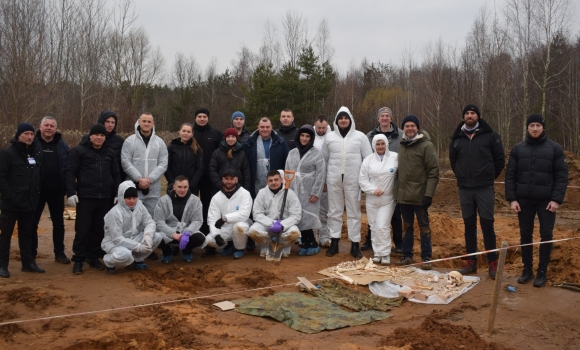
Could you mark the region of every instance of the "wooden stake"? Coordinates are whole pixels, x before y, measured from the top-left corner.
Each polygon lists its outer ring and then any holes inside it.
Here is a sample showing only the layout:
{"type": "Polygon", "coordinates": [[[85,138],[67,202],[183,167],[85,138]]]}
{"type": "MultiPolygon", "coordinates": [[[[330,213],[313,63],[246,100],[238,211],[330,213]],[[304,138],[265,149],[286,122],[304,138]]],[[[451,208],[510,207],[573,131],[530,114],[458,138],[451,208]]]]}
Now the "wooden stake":
{"type": "Polygon", "coordinates": [[[497,308],[497,304],[501,287],[503,273],[507,251],[508,243],[507,241],[503,241],[501,247],[499,259],[492,298],[490,313],[488,318],[487,333],[490,334],[493,332],[494,324],[497,308]]]}

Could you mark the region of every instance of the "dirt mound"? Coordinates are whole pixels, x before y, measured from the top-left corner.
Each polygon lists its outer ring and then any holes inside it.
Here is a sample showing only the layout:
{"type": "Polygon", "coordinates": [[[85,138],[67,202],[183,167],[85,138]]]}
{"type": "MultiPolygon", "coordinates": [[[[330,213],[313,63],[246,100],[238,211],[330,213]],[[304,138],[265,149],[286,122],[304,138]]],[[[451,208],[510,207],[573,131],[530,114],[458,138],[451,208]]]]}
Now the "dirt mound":
{"type": "MultiPolygon", "coordinates": [[[[13,341],[13,336],[18,333],[22,332],[27,333],[25,329],[23,329],[20,325],[16,324],[11,324],[9,325],[0,326],[0,337],[8,341],[13,341]]],[[[18,318],[17,314],[11,311],[4,311],[0,313],[0,322],[4,322],[18,318]]]]}
{"type": "Polygon", "coordinates": [[[236,277],[235,280],[236,282],[241,284],[245,287],[250,288],[256,288],[270,286],[274,282],[284,282],[277,275],[269,271],[264,270],[260,268],[255,268],[249,273],[243,276],[236,277]]]}
{"type": "Polygon", "coordinates": [[[412,350],[435,350],[460,349],[483,350],[496,350],[509,349],[500,344],[494,343],[488,343],[484,340],[470,327],[462,326],[440,321],[439,319],[448,317],[447,313],[442,313],[435,310],[431,315],[426,317],[422,324],[417,328],[412,329],[404,328],[398,328],[391,334],[380,341],[379,346],[401,348],[412,350]]]}
{"type": "Polygon", "coordinates": [[[171,266],[164,270],[160,269],[152,269],[131,275],[132,280],[138,289],[161,291],[165,293],[178,292],[194,292],[205,289],[225,286],[224,279],[225,273],[218,268],[213,266],[206,265],[202,267],[185,267],[171,266]]]}
{"type": "Polygon", "coordinates": [[[32,309],[43,310],[51,306],[62,304],[62,297],[58,295],[55,295],[45,290],[35,290],[29,287],[23,287],[4,292],[4,298],[7,303],[21,303],[32,309]]]}
{"type": "Polygon", "coordinates": [[[127,350],[150,349],[154,350],[167,348],[166,344],[156,333],[148,332],[118,334],[114,332],[105,335],[98,339],[82,341],[71,346],[64,348],[67,350],[104,350],[110,349],[127,350]]]}

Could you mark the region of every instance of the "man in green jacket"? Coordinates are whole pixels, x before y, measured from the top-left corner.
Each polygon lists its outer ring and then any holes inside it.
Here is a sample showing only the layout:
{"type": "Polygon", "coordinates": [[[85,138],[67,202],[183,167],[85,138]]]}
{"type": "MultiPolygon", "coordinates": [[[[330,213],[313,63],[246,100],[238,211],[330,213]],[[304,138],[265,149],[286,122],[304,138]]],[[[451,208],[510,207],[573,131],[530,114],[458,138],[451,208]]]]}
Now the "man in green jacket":
{"type": "Polygon", "coordinates": [[[400,207],[403,220],[403,255],[399,262],[400,265],[413,264],[414,224],[414,218],[416,214],[420,230],[422,269],[427,270],[431,269],[430,261],[432,256],[431,231],[429,224],[428,208],[430,207],[439,179],[439,170],[438,159],[433,145],[428,134],[420,128],[419,119],[413,115],[408,115],[403,119],[402,126],[404,134],[399,145],[399,160],[398,177],[395,184],[395,198],[400,207]]]}

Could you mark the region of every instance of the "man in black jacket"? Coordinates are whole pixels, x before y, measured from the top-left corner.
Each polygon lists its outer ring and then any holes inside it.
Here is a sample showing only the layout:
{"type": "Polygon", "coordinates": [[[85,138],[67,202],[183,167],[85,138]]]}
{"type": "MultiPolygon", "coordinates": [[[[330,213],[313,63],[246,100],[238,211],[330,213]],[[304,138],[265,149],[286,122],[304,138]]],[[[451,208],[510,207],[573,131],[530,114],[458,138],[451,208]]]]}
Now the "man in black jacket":
{"type": "MultiPolygon", "coordinates": [[[[568,169],[563,150],[559,144],[547,138],[545,131],[545,121],[540,114],[531,114],[526,121],[527,131],[525,140],[515,145],[511,151],[506,172],[505,189],[506,200],[510,203],[511,208],[518,216],[520,228],[521,244],[530,244],[533,240],[534,218],[538,215],[540,236],[542,242],[551,240],[556,217],[556,212],[564,199],[568,182],[568,169]]],[[[552,243],[540,244],[537,274],[533,284],[535,288],[545,286],[547,279],[546,274],[551,255],[552,243]]],[[[534,278],[533,269],[533,246],[521,246],[522,252],[523,272],[517,283],[525,284],[534,278]]]]}
{"type": "Polygon", "coordinates": [[[14,138],[10,141],[11,145],[0,151],[0,193],[1,197],[0,206],[0,277],[9,279],[10,275],[8,270],[10,246],[11,239],[16,222],[18,221],[18,237],[22,267],[22,271],[44,273],[45,271],[37,266],[32,249],[34,226],[35,210],[38,204],[38,200],[42,178],[41,156],[35,143],[34,128],[30,123],[21,123],[18,127],[14,138]]]}
{"type": "Polygon", "coordinates": [[[298,130],[294,122],[294,117],[292,111],[287,108],[282,110],[280,116],[280,124],[279,128],[275,131],[279,136],[285,140],[290,150],[294,149],[296,147],[295,142],[295,136],[298,130]]]}
{"type": "MultiPolygon", "coordinates": [[[[452,137],[449,150],[450,163],[457,179],[458,190],[465,230],[466,253],[477,253],[477,213],[479,213],[483,236],[485,250],[491,250],[496,249],[496,237],[494,229],[494,206],[495,202],[494,181],[500,174],[505,164],[505,157],[500,135],[491,128],[482,118],[477,105],[469,104],[463,108],[463,120],[457,128],[452,137]]],[[[489,278],[495,279],[497,268],[497,256],[496,252],[487,253],[489,278]]],[[[459,272],[463,274],[473,273],[477,271],[477,256],[471,256],[459,272]]]]}
{"type": "Polygon", "coordinates": [[[194,136],[203,151],[203,163],[204,169],[203,174],[199,182],[199,194],[203,209],[203,218],[204,222],[200,229],[200,231],[206,235],[209,234],[209,228],[207,225],[207,215],[209,206],[213,195],[221,189],[214,187],[211,181],[209,173],[209,166],[212,154],[217,149],[218,149],[223,136],[222,132],[212,127],[209,122],[210,113],[208,109],[202,107],[195,111],[194,136]]]}
{"type": "Polygon", "coordinates": [[[103,124],[95,124],[90,129],[88,141],[84,142],[72,149],[68,157],[66,173],[66,182],[68,201],[69,206],[77,207],[75,226],[76,233],[73,244],[73,274],[82,274],[83,263],[86,259],[91,267],[103,270],[105,266],[98,260],[103,254],[100,246],[104,236],[104,217],[110,209],[110,203],[116,196],[116,191],[120,182],[118,163],[113,150],[109,148],[105,142],[107,131],[103,124]]]}
{"type": "Polygon", "coordinates": [[[39,129],[36,134],[36,143],[41,154],[44,173],[34,224],[34,232],[32,246],[34,256],[36,256],[38,245],[38,237],[37,233],[38,227],[45,205],[48,204],[53,230],[52,237],[55,257],[55,261],[64,264],[69,264],[70,260],[64,252],[65,247],[64,245],[65,229],[63,217],[64,207],[64,202],[63,198],[66,193],[65,174],[67,159],[70,149],[69,145],[63,140],[61,134],[57,132],[57,122],[53,116],[46,116],[41,120],[39,129]]]}
{"type": "Polygon", "coordinates": [[[238,111],[237,111],[232,114],[232,127],[235,128],[238,133],[238,138],[240,143],[243,144],[251,135],[251,134],[247,129],[245,123],[245,116],[242,112],[238,111]]]}

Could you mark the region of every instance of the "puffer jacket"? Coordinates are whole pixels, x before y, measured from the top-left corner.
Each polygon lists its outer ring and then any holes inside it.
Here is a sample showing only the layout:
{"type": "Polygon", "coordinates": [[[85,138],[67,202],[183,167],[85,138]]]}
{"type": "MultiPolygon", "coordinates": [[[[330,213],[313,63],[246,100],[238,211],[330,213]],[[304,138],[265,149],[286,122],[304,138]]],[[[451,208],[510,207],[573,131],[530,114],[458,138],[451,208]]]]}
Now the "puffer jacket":
{"type": "Polygon", "coordinates": [[[433,145],[427,133],[419,130],[418,134],[414,139],[409,141],[403,136],[399,147],[398,158],[399,162],[398,175],[395,183],[394,196],[398,204],[418,205],[422,205],[423,197],[428,197],[433,198],[439,181],[439,170],[438,159],[433,145]]]}
{"type": "Polygon", "coordinates": [[[460,123],[453,135],[449,149],[449,156],[451,167],[454,172],[457,179],[458,187],[467,188],[472,188],[488,186],[493,186],[494,181],[501,173],[505,164],[505,159],[504,150],[500,135],[491,128],[484,120],[480,119],[479,126],[474,132],[471,139],[462,129],[464,122],[460,123]]]}
{"type": "Polygon", "coordinates": [[[18,140],[14,138],[10,140],[11,145],[0,151],[0,193],[1,197],[0,206],[0,210],[21,211],[33,211],[37,208],[41,182],[43,177],[42,160],[42,154],[37,144],[38,140],[34,139],[33,143],[28,147],[24,144],[17,141],[18,140]],[[35,161],[30,164],[29,158],[33,158],[35,161]]]}
{"type": "Polygon", "coordinates": [[[238,183],[247,190],[251,191],[251,172],[248,159],[243,149],[242,144],[238,142],[234,147],[232,153],[233,159],[228,159],[228,152],[230,148],[223,139],[219,148],[213,152],[210,162],[209,169],[210,178],[215,188],[222,188],[222,179],[220,175],[220,171],[225,168],[238,170],[241,176],[238,180],[238,183]]]}
{"type": "Polygon", "coordinates": [[[197,147],[197,154],[193,152],[191,145],[194,141],[194,137],[185,144],[182,143],[180,138],[174,138],[167,148],[168,154],[168,165],[165,174],[168,183],[168,187],[174,183],[176,176],[183,175],[189,179],[190,192],[197,194],[199,190],[199,182],[203,174],[204,168],[203,161],[204,153],[201,147],[197,147]]]}
{"type": "Polygon", "coordinates": [[[366,135],[372,145],[372,141],[375,135],[381,134],[385,136],[388,140],[388,150],[394,152],[398,152],[400,142],[403,135],[403,131],[397,127],[394,123],[391,123],[393,131],[387,132],[382,132],[380,129],[380,125],[378,125],[366,135]]]}
{"type": "Polygon", "coordinates": [[[527,134],[525,140],[515,145],[511,150],[506,172],[505,189],[506,200],[510,202],[523,199],[542,201],[554,201],[560,204],[563,202],[568,182],[568,168],[562,147],[557,143],[551,140],[543,133],[539,138],[533,139],[527,134]]]}
{"type": "Polygon", "coordinates": [[[295,138],[296,134],[298,130],[294,122],[291,125],[287,126],[280,125],[278,129],[275,130],[276,133],[285,140],[288,145],[290,151],[296,147],[295,138]]]}
{"type": "MultiPolygon", "coordinates": [[[[223,133],[209,124],[207,124],[204,126],[200,126],[194,122],[194,136],[198,143],[201,147],[203,151],[203,161],[204,169],[202,177],[202,183],[206,184],[210,182],[209,171],[209,164],[211,160],[211,157],[214,151],[219,148],[220,143],[223,138],[223,133]]],[[[221,186],[214,190],[218,191],[221,186]]]]}

